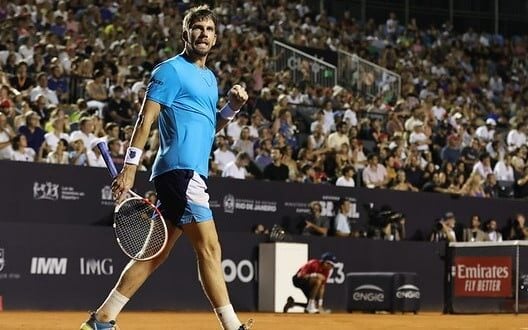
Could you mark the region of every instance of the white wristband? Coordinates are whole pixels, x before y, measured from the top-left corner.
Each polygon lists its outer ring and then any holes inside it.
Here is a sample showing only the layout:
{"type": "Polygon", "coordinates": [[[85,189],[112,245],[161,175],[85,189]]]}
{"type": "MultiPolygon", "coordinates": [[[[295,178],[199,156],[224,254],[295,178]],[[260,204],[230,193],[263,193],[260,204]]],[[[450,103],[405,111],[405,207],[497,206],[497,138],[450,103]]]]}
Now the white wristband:
{"type": "Polygon", "coordinates": [[[141,149],[134,147],[128,147],[127,150],[125,157],[125,163],[129,164],[138,165],[139,165],[140,160],[143,152],[141,149]]]}
{"type": "Polygon", "coordinates": [[[224,119],[228,120],[232,120],[235,116],[240,110],[238,110],[236,111],[231,108],[227,102],[221,110],[220,109],[220,114],[224,119]]]}

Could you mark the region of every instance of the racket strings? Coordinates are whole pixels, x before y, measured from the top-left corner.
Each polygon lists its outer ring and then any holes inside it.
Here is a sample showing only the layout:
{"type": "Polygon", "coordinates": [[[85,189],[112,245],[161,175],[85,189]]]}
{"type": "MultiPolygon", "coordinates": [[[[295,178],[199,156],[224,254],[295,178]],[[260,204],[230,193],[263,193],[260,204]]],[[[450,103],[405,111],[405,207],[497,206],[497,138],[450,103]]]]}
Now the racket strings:
{"type": "Polygon", "coordinates": [[[143,200],[139,199],[129,199],[123,203],[115,214],[114,224],[116,235],[122,248],[126,251],[129,256],[135,259],[146,259],[155,255],[164,246],[166,237],[165,227],[162,219],[154,207],[143,200]]]}

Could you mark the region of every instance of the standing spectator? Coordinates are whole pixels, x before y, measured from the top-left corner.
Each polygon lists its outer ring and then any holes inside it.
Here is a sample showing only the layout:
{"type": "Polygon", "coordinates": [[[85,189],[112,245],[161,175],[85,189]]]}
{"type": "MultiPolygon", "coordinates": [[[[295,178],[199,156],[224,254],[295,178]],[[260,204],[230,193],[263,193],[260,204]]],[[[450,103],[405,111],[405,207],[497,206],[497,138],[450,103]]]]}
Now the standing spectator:
{"type": "Polygon", "coordinates": [[[338,203],[338,210],[334,219],[334,232],[335,236],[344,237],[349,237],[351,234],[351,229],[348,217],[351,209],[351,201],[347,198],[341,198],[338,203]]]}
{"type": "Polygon", "coordinates": [[[349,145],[349,139],[347,134],[348,130],[348,125],[344,122],[342,121],[337,124],[336,125],[336,132],[331,133],[328,137],[326,143],[326,147],[331,150],[337,151],[341,148],[342,144],[346,144],[349,145]]]}
{"type": "Polygon", "coordinates": [[[45,132],[40,126],[40,117],[33,111],[27,112],[25,117],[27,123],[19,128],[19,133],[25,136],[26,138],[27,145],[35,151],[35,153],[38,153],[44,141],[45,132]]]}
{"type": "Polygon", "coordinates": [[[353,167],[348,165],[343,167],[341,171],[342,175],[338,178],[336,182],[336,186],[353,187],[355,187],[355,182],[353,177],[355,173],[353,167]]]}
{"type": "Polygon", "coordinates": [[[464,228],[463,233],[463,241],[468,242],[475,242],[488,241],[489,239],[488,235],[481,229],[481,224],[480,217],[477,215],[473,215],[470,220],[470,223],[468,228],[464,228]]]}
{"type": "Polygon", "coordinates": [[[222,173],[222,177],[227,177],[239,179],[245,179],[249,176],[246,168],[249,164],[251,160],[248,154],[244,152],[239,152],[237,155],[235,160],[227,163],[222,173]]]}
{"type": "Polygon", "coordinates": [[[11,160],[18,161],[33,162],[35,161],[36,153],[33,149],[28,147],[27,138],[22,134],[17,134],[12,140],[12,147],[11,160]]]}
{"type": "Polygon", "coordinates": [[[7,117],[4,113],[0,112],[0,159],[11,159],[12,149],[11,145],[11,141],[16,135],[14,130],[11,126],[7,121],[7,117]]]}
{"type": "Polygon", "coordinates": [[[370,154],[368,157],[368,165],[363,169],[362,176],[363,182],[366,187],[371,188],[382,188],[387,186],[389,180],[386,169],[383,165],[378,163],[378,156],[375,154],[370,154]]]}
{"type": "Polygon", "coordinates": [[[327,236],[330,225],[330,219],[327,217],[322,215],[322,208],[320,202],[316,201],[310,202],[310,213],[304,220],[304,227],[302,231],[302,235],[327,236]]]}
{"type": "Polygon", "coordinates": [[[502,239],[502,235],[497,229],[497,223],[495,219],[489,219],[485,224],[486,233],[489,241],[498,242],[502,242],[503,238],[502,239]]]}
{"type": "Polygon", "coordinates": [[[213,153],[214,157],[214,161],[217,165],[218,171],[222,172],[227,164],[235,160],[235,154],[229,149],[229,145],[227,140],[225,136],[221,135],[216,135],[216,145],[217,149],[213,153]]]}
{"type": "Polygon", "coordinates": [[[252,141],[250,139],[250,130],[248,126],[246,126],[242,128],[242,129],[239,136],[235,141],[233,145],[232,149],[237,152],[243,152],[247,154],[250,158],[252,161],[254,158],[254,145],[252,141]]]}
{"type": "Polygon", "coordinates": [[[263,178],[268,180],[277,181],[287,181],[289,177],[289,170],[288,166],[284,165],[282,161],[283,154],[280,148],[272,148],[271,153],[272,163],[265,167],[263,173],[263,178]]]}

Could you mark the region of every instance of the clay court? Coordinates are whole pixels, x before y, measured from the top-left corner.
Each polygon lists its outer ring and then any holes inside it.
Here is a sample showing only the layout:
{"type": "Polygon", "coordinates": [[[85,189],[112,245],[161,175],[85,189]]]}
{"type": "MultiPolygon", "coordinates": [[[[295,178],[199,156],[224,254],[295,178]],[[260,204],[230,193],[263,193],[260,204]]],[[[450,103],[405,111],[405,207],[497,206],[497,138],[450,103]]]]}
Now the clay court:
{"type": "MultiPolygon", "coordinates": [[[[405,314],[361,314],[357,313],[349,314],[344,313],[336,314],[309,315],[298,314],[244,313],[240,315],[244,319],[251,317],[256,321],[253,330],[285,330],[297,329],[310,330],[333,329],[453,329],[528,329],[528,315],[497,314],[491,315],[442,315],[437,313],[405,314]]],[[[177,329],[194,330],[211,330],[218,329],[218,325],[212,313],[151,312],[124,312],[119,319],[120,330],[173,330],[177,329]]],[[[0,312],[0,329],[5,330],[27,329],[50,330],[76,330],[87,314],[82,312],[5,312],[0,312]]]]}

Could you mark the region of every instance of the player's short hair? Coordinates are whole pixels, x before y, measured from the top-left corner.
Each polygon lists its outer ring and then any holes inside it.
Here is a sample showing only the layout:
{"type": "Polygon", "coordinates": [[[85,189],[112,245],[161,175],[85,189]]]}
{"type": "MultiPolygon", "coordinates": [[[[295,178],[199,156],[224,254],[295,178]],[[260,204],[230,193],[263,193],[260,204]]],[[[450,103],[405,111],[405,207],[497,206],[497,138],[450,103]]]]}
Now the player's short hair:
{"type": "Polygon", "coordinates": [[[196,22],[201,21],[206,19],[210,19],[214,22],[215,28],[217,25],[217,18],[213,11],[206,5],[199,5],[201,6],[194,7],[188,10],[183,20],[183,30],[189,30],[192,25],[196,22]]]}

